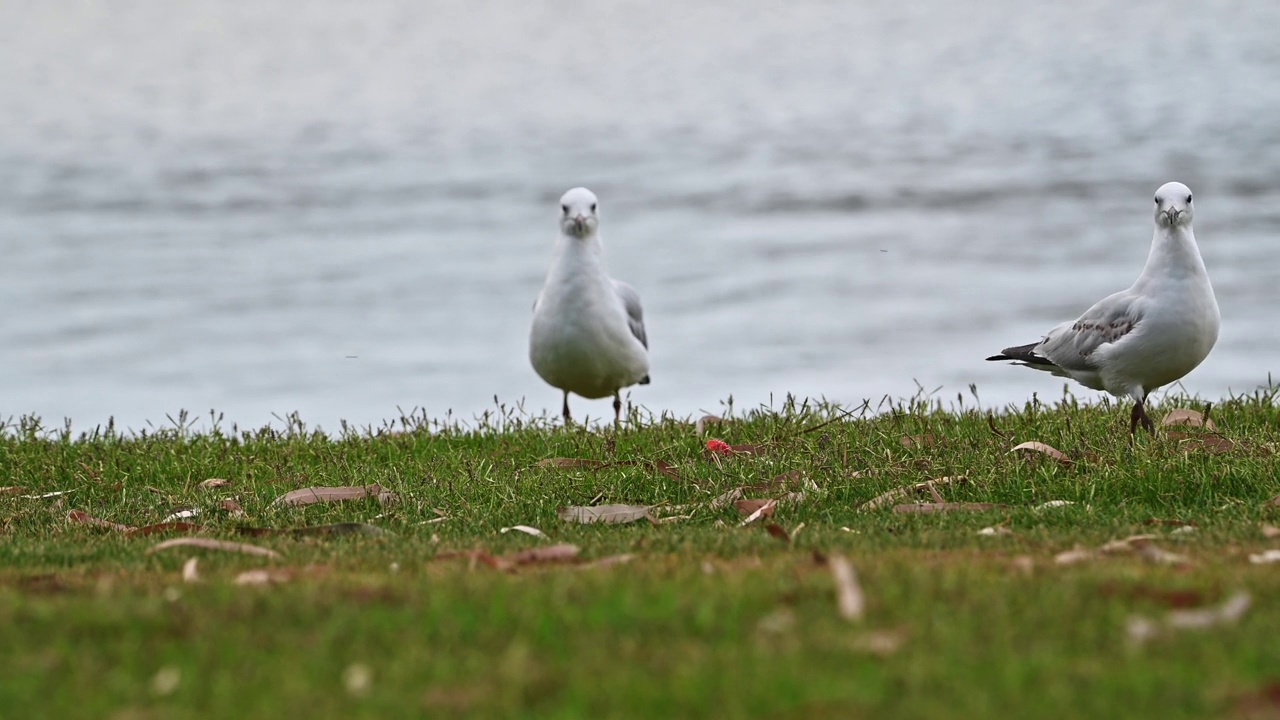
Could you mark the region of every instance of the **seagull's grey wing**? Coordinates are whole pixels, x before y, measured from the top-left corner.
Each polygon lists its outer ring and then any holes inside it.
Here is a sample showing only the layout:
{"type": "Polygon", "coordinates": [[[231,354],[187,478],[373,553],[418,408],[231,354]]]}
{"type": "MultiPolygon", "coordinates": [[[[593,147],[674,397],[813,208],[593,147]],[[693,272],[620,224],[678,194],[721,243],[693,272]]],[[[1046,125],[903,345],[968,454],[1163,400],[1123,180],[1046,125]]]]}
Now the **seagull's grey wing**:
{"type": "Polygon", "coordinates": [[[615,291],[623,303],[628,317],[628,324],[633,335],[648,349],[647,337],[643,319],[643,313],[640,298],[635,289],[628,284],[614,279],[615,291]]]}
{"type": "Polygon", "coordinates": [[[1145,313],[1143,299],[1126,290],[1107,297],[1093,306],[1075,321],[1062,324],[1051,331],[1034,349],[1035,353],[1048,359],[1060,368],[1077,371],[1086,371],[1099,369],[1094,354],[1099,348],[1119,341],[1130,334],[1140,323],[1145,313]]]}

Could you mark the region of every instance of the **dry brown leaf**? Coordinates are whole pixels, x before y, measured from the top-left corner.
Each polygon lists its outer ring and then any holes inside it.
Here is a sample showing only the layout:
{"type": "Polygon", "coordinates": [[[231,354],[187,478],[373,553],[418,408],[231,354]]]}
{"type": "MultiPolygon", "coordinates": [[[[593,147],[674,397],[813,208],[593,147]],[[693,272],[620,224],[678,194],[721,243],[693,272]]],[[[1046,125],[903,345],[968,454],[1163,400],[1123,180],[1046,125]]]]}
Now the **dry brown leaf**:
{"type": "Polygon", "coordinates": [[[1261,532],[1264,537],[1268,539],[1274,539],[1280,537],[1280,528],[1267,524],[1262,524],[1261,528],[1261,532]]]}
{"type": "Polygon", "coordinates": [[[857,639],[854,643],[855,650],[868,653],[882,657],[886,657],[896,652],[905,641],[904,635],[901,631],[884,630],[870,631],[857,639]]]}
{"type": "Polygon", "coordinates": [[[1183,408],[1178,408],[1171,411],[1164,416],[1160,423],[1161,426],[1186,425],[1192,427],[1204,427],[1209,430],[1217,430],[1216,426],[1211,418],[1207,420],[1201,412],[1195,410],[1183,408]]]}
{"type": "Polygon", "coordinates": [[[1058,553],[1054,558],[1054,562],[1059,565],[1070,565],[1092,560],[1094,556],[1092,551],[1078,546],[1072,549],[1058,553]]]}
{"type": "Polygon", "coordinates": [[[883,493],[861,505],[859,509],[863,511],[873,510],[891,504],[900,499],[915,495],[922,491],[928,491],[935,502],[943,502],[937,491],[937,487],[952,484],[962,484],[967,482],[967,476],[947,476],[893,489],[883,493]]]}
{"type": "Polygon", "coordinates": [[[206,549],[247,554],[273,558],[279,558],[280,554],[273,550],[257,546],[247,544],[216,540],[210,538],[192,537],[184,537],[167,540],[157,544],[146,551],[149,554],[175,547],[196,547],[206,549]]]}
{"type": "Polygon", "coordinates": [[[440,560],[458,558],[468,558],[471,562],[471,567],[473,570],[477,562],[482,563],[491,568],[502,570],[514,570],[514,564],[506,559],[493,556],[481,549],[460,551],[444,551],[437,554],[434,559],[440,560]]]}
{"type": "Polygon", "coordinates": [[[1249,560],[1251,564],[1268,564],[1280,562],[1280,550],[1274,549],[1270,549],[1258,554],[1249,554],[1249,560]]]}
{"type": "Polygon", "coordinates": [[[961,511],[973,512],[1007,508],[1007,505],[995,503],[940,502],[942,503],[919,503],[896,505],[891,509],[893,513],[931,513],[961,511]]]}
{"type": "Polygon", "coordinates": [[[198,570],[198,558],[192,556],[184,564],[182,572],[182,578],[184,583],[196,583],[200,581],[198,570]]]}
{"type": "Polygon", "coordinates": [[[312,487],[291,491],[275,499],[270,506],[294,507],[321,502],[337,502],[370,498],[376,498],[379,503],[385,505],[396,501],[396,495],[376,483],[364,486],[342,487],[312,487]]]}
{"type": "MultiPolygon", "coordinates": [[[[777,500],[769,500],[752,512],[742,521],[741,525],[747,525],[762,517],[768,517],[772,515],[777,504],[777,500]]],[[[748,501],[739,501],[743,503],[748,501]]]]}
{"type": "Polygon", "coordinates": [[[583,568],[598,568],[624,564],[628,563],[635,559],[636,555],[629,553],[617,554],[600,558],[579,566],[583,568]]]}
{"type": "Polygon", "coordinates": [[[531,526],[523,525],[516,525],[514,526],[501,528],[500,532],[504,534],[513,531],[519,532],[536,537],[547,538],[548,536],[543,532],[541,530],[531,526]]]}
{"type": "Polygon", "coordinates": [[[776,609],[759,619],[756,625],[756,633],[775,635],[790,635],[795,625],[796,621],[794,610],[784,606],[776,609]]]}
{"type": "Polygon", "coordinates": [[[1139,544],[1155,540],[1158,536],[1151,534],[1140,534],[1131,536],[1123,539],[1110,541],[1099,548],[1099,552],[1106,553],[1130,552],[1136,549],[1139,544]]]}
{"type": "Polygon", "coordinates": [[[26,488],[18,486],[8,486],[6,487],[0,487],[0,496],[17,495],[26,492],[26,488]]]}
{"type": "Polygon", "coordinates": [[[193,507],[177,508],[162,520],[163,523],[192,519],[198,517],[201,509],[193,507]]]}
{"type": "Polygon", "coordinates": [[[1035,568],[1035,561],[1030,555],[1019,555],[1014,557],[1010,561],[1010,569],[1014,570],[1024,575],[1033,575],[1035,568]]]}
{"type": "Polygon", "coordinates": [[[1251,596],[1246,592],[1237,592],[1218,606],[1192,610],[1178,610],[1170,611],[1166,618],[1167,624],[1171,627],[1182,629],[1202,629],[1221,624],[1230,624],[1240,620],[1251,604],[1251,596]]]}
{"type": "Polygon", "coordinates": [[[1251,605],[1251,596],[1246,592],[1241,591],[1234,594],[1218,605],[1205,608],[1176,610],[1168,612],[1162,622],[1136,615],[1130,618],[1127,628],[1127,633],[1130,640],[1137,643],[1145,642],[1169,630],[1200,630],[1237,623],[1251,605]]]}
{"type": "Polygon", "coordinates": [[[712,510],[718,510],[736,502],[741,499],[746,487],[736,487],[718,496],[711,501],[708,506],[712,510]]]}
{"type": "Polygon", "coordinates": [[[1225,717],[1238,718],[1242,720],[1280,720],[1280,679],[1273,679],[1251,690],[1234,694],[1233,702],[1234,714],[1225,717]]]}
{"type": "Polygon", "coordinates": [[[509,560],[516,565],[568,562],[574,560],[580,552],[580,548],[572,544],[559,544],[555,545],[524,550],[508,556],[509,560]]]}
{"type": "Polygon", "coordinates": [[[938,443],[932,434],[927,433],[925,434],[910,436],[904,436],[900,438],[900,443],[903,447],[908,449],[915,448],[929,448],[933,447],[938,443]]]}
{"type": "Polygon", "coordinates": [[[1159,635],[1160,629],[1155,622],[1143,616],[1135,615],[1130,617],[1126,625],[1126,634],[1129,640],[1136,644],[1141,644],[1159,635]]]}
{"type": "Polygon", "coordinates": [[[776,500],[767,498],[761,499],[745,499],[739,500],[734,503],[735,507],[739,513],[744,516],[748,516],[753,514],[768,506],[770,507],[765,514],[771,516],[773,507],[776,505],[776,500]]]}
{"type": "Polygon", "coordinates": [[[1214,454],[1228,452],[1237,448],[1237,443],[1219,435],[1206,435],[1200,438],[1200,443],[1205,451],[1214,454]]]}
{"type": "Polygon", "coordinates": [[[1280,507],[1280,495],[1277,496],[1268,501],[1266,504],[1270,506],[1276,506],[1280,507]]]}
{"type": "Polygon", "coordinates": [[[1143,523],[1147,525],[1160,525],[1177,527],[1196,526],[1195,521],[1186,520],[1163,518],[1149,518],[1143,523]]]}
{"type": "Polygon", "coordinates": [[[696,422],[695,427],[696,434],[699,436],[703,435],[708,424],[717,424],[726,422],[723,418],[712,415],[704,415],[696,422]]]}
{"type": "Polygon", "coordinates": [[[229,486],[231,481],[221,478],[210,478],[200,482],[197,486],[198,489],[205,490],[229,486]]]}
{"type": "Polygon", "coordinates": [[[74,489],[70,490],[52,491],[40,494],[25,495],[19,496],[24,499],[46,499],[60,497],[74,492],[74,489]]]}
{"type": "Polygon", "coordinates": [[[852,565],[844,556],[834,554],[828,557],[827,563],[836,587],[839,614],[846,620],[855,621],[861,621],[865,613],[865,600],[852,565]]]}
{"type": "Polygon", "coordinates": [[[775,523],[770,523],[764,526],[770,536],[790,545],[791,538],[785,529],[775,523]]]}
{"type": "Polygon", "coordinates": [[[1187,565],[1192,562],[1188,557],[1162,549],[1150,542],[1146,541],[1131,544],[1138,552],[1141,557],[1153,563],[1171,565],[1187,565]]]}
{"type": "Polygon", "coordinates": [[[763,481],[747,486],[739,486],[719,495],[708,504],[708,509],[717,510],[735,504],[742,514],[751,514],[771,499],[751,499],[743,500],[744,493],[749,490],[768,492],[796,488],[800,488],[791,492],[787,492],[776,498],[771,498],[778,504],[803,502],[807,497],[806,493],[820,490],[812,480],[805,477],[803,473],[797,470],[793,470],[763,481]]]}
{"type": "Polygon", "coordinates": [[[145,536],[166,533],[184,533],[197,532],[204,529],[200,526],[193,523],[180,522],[164,522],[136,528],[131,528],[125,531],[125,535],[130,536],[145,536]]]}
{"type": "Polygon", "coordinates": [[[462,551],[448,551],[437,554],[435,559],[466,558],[470,560],[474,569],[476,562],[497,570],[515,571],[518,566],[537,564],[573,562],[581,550],[576,546],[569,544],[559,544],[521,551],[506,556],[496,557],[481,549],[462,551]]]}
{"type": "Polygon", "coordinates": [[[649,506],[618,504],[592,506],[568,506],[558,508],[557,513],[560,519],[570,522],[583,523],[593,523],[624,524],[643,519],[653,522],[649,506]]]}
{"type": "Polygon", "coordinates": [[[239,573],[234,580],[235,585],[248,585],[257,586],[282,583],[292,580],[293,574],[284,570],[256,569],[239,573]]]}
{"type": "Polygon", "coordinates": [[[245,513],[239,503],[234,498],[228,498],[219,502],[219,508],[227,512],[230,517],[236,518],[244,516],[245,513]]]}
{"type": "Polygon", "coordinates": [[[680,480],[680,477],[674,465],[663,460],[655,460],[652,464],[653,468],[664,475],[674,480],[680,480]]]}
{"type": "Polygon", "coordinates": [[[93,526],[121,532],[127,532],[135,529],[131,526],[117,523],[100,519],[92,516],[80,510],[72,510],[68,512],[67,518],[68,522],[71,522],[93,526]]]}
{"type": "Polygon", "coordinates": [[[1039,453],[1049,457],[1065,465],[1070,465],[1073,461],[1063,453],[1050,445],[1036,441],[1028,441],[1020,444],[1011,449],[1011,452],[1039,453]]]}
{"type": "Polygon", "coordinates": [[[1178,442],[1178,447],[1184,451],[1189,452],[1195,450],[1200,450],[1212,454],[1224,453],[1236,449],[1236,443],[1216,433],[1192,434],[1176,431],[1170,431],[1166,433],[1166,437],[1178,442]]]}

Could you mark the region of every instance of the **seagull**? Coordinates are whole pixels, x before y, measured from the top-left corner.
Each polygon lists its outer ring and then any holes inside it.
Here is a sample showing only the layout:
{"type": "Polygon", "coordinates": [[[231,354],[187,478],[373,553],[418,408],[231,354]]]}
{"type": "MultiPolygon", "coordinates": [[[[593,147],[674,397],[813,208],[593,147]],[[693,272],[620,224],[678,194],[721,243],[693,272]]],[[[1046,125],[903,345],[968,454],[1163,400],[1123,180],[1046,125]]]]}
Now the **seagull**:
{"type": "Polygon", "coordinates": [[[630,285],[610,278],[605,266],[599,228],[598,198],[589,190],[580,186],[568,191],[560,198],[559,237],[556,244],[555,257],[542,290],[534,304],[529,350],[530,361],[541,379],[564,392],[563,417],[567,425],[571,420],[568,398],[570,392],[591,399],[614,396],[615,424],[620,420],[621,402],[619,390],[635,384],[649,384],[648,342],[639,295],[630,285]]]}
{"type": "Polygon", "coordinates": [[[1153,390],[1183,378],[1207,357],[1219,336],[1220,312],[1192,230],[1193,208],[1191,190],[1183,183],[1171,182],[1161,186],[1154,195],[1154,236],[1146,265],[1132,287],[1104,298],[1075,320],[1058,325],[1037,342],[1006,348],[1000,354],[985,358],[990,361],[1012,360],[1021,365],[1073,379],[1091,389],[1106,391],[1119,398],[1132,398],[1130,433],[1134,434],[1138,423],[1154,434],[1154,425],[1145,412],[1145,399],[1153,390]]]}

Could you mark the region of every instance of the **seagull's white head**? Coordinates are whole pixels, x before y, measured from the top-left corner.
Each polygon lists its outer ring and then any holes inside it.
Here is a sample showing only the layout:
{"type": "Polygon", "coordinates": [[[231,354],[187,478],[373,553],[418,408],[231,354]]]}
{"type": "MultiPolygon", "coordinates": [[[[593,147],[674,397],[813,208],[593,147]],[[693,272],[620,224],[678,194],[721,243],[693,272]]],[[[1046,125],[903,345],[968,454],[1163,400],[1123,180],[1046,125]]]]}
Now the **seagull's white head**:
{"type": "Polygon", "coordinates": [[[560,227],[564,234],[582,239],[589,237],[595,233],[599,224],[598,201],[594,193],[583,187],[577,187],[566,192],[560,199],[560,227]]]}
{"type": "Polygon", "coordinates": [[[1158,227],[1169,227],[1190,226],[1193,216],[1192,191],[1185,185],[1178,182],[1170,182],[1163,185],[1157,190],[1154,198],[1155,210],[1155,221],[1158,227]]]}

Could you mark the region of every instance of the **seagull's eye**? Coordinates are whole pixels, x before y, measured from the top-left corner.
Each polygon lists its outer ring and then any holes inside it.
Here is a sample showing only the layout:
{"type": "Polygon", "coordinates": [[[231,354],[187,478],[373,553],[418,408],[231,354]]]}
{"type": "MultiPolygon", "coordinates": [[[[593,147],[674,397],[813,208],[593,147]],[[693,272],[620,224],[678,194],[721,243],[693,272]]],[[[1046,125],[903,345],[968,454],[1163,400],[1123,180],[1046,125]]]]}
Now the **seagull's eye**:
{"type": "Polygon", "coordinates": [[[570,209],[568,205],[562,205],[562,208],[563,212],[567,217],[568,213],[569,215],[570,209]]]}
{"type": "Polygon", "coordinates": [[[590,208],[591,212],[595,213],[597,209],[597,204],[593,203],[590,208]]]}
{"type": "Polygon", "coordinates": [[[1154,201],[1157,206],[1158,205],[1160,204],[1160,199],[1158,196],[1154,198],[1154,201]]]}
{"type": "Polygon", "coordinates": [[[1187,203],[1191,203],[1192,201],[1192,195],[1190,194],[1187,195],[1186,200],[1187,203]]]}

